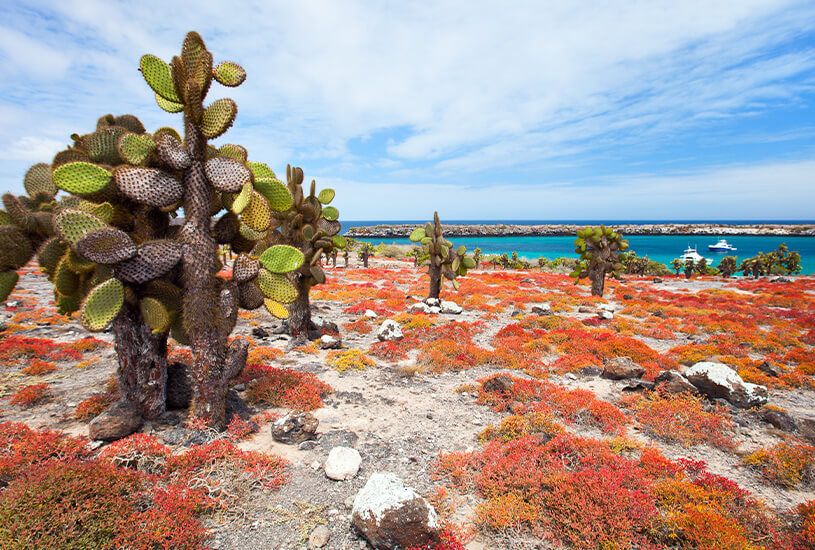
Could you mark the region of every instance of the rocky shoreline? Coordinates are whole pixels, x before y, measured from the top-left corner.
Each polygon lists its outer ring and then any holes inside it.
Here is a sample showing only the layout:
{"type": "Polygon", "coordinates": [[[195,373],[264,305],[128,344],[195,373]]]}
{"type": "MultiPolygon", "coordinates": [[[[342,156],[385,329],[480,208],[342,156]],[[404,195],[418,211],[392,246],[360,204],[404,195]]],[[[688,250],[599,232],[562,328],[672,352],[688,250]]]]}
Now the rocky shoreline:
{"type": "MultiPolygon", "coordinates": [[[[810,237],[815,236],[815,224],[748,224],[740,225],[718,224],[679,224],[670,223],[666,224],[626,224],[613,226],[624,235],[664,235],[687,236],[703,235],[730,236],[781,236],[785,237],[806,236],[810,237]]],[[[533,236],[572,236],[584,225],[570,224],[552,224],[534,225],[512,224],[444,224],[445,236],[456,237],[504,237],[533,236]]],[[[354,238],[407,238],[418,225],[408,224],[385,224],[372,226],[352,227],[344,235],[354,238]]]]}

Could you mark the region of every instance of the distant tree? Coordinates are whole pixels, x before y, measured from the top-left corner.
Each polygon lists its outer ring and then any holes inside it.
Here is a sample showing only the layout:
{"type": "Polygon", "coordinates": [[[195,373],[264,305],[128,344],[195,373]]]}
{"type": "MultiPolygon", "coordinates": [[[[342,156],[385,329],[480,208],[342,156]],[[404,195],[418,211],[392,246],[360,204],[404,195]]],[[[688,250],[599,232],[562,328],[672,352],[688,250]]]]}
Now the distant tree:
{"type": "Polygon", "coordinates": [[[718,266],[719,271],[723,277],[728,278],[732,276],[732,274],[738,271],[738,258],[735,256],[725,256],[720,262],[718,266]]]}
{"type": "Polygon", "coordinates": [[[678,278],[680,271],[682,271],[684,266],[681,260],[677,258],[676,258],[671,261],[671,266],[674,271],[675,271],[675,274],[678,278]]]}
{"type": "Polygon", "coordinates": [[[692,275],[695,271],[695,264],[693,259],[689,258],[685,261],[684,268],[684,272],[686,279],[690,279],[692,275]]]}
{"type": "Polygon", "coordinates": [[[511,265],[513,269],[518,269],[520,266],[520,264],[517,251],[513,251],[511,255],[511,265]]]}
{"type": "Polygon", "coordinates": [[[473,259],[475,263],[475,267],[477,270],[480,266],[480,265],[482,258],[482,250],[479,248],[475,248],[473,252],[473,259]]]}
{"type": "Polygon", "coordinates": [[[367,242],[363,242],[360,251],[358,252],[358,256],[361,260],[365,269],[369,267],[369,258],[374,255],[374,248],[371,244],[367,242]]]}
{"type": "Polygon", "coordinates": [[[764,267],[762,263],[762,257],[763,253],[759,253],[759,255],[743,260],[739,268],[739,270],[743,272],[744,276],[752,276],[756,279],[764,273],[764,267]]]}
{"type": "Polygon", "coordinates": [[[588,227],[577,231],[577,238],[574,242],[576,247],[575,252],[580,253],[580,261],[575,269],[570,275],[575,278],[575,285],[579,282],[580,278],[587,277],[591,280],[591,294],[602,297],[607,274],[619,279],[623,266],[620,260],[620,253],[628,249],[628,241],[624,240],[621,234],[611,228],[601,227],[588,227]]]}
{"type": "Polygon", "coordinates": [[[694,272],[700,275],[704,275],[707,274],[707,269],[708,267],[706,258],[702,258],[694,265],[694,272]]]}
{"type": "Polygon", "coordinates": [[[475,261],[470,257],[466,256],[466,247],[462,245],[454,250],[453,243],[443,237],[442,225],[437,212],[434,212],[434,222],[427,222],[424,227],[417,228],[410,234],[410,240],[414,242],[421,242],[422,252],[429,257],[428,274],[430,278],[430,286],[428,298],[439,299],[444,278],[449,280],[457,291],[460,283],[456,278],[465,276],[468,270],[475,267],[475,261]]]}
{"type": "Polygon", "coordinates": [[[510,259],[508,255],[505,253],[503,253],[498,260],[502,268],[506,269],[509,268],[510,263],[510,259]]]}
{"type": "Polygon", "coordinates": [[[545,257],[541,256],[542,257],[539,257],[537,261],[539,269],[542,271],[547,265],[547,260],[545,257]]]}

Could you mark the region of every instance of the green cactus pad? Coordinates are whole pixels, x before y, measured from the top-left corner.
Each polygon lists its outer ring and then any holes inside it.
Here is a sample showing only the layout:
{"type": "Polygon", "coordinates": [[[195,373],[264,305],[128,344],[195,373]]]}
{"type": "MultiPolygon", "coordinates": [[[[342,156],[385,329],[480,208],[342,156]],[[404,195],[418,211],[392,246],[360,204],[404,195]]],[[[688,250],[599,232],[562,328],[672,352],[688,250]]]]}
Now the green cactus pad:
{"type": "Polygon", "coordinates": [[[471,257],[467,256],[462,260],[463,266],[467,269],[474,269],[476,265],[475,260],[471,257]]]}
{"type": "Polygon", "coordinates": [[[17,269],[21,268],[30,260],[34,253],[31,242],[17,227],[11,226],[0,226],[0,270],[17,269]]]}
{"type": "Polygon", "coordinates": [[[297,297],[297,290],[294,286],[284,275],[270,272],[265,269],[260,269],[257,278],[257,283],[265,297],[281,303],[292,303],[297,297]]]}
{"type": "Polygon", "coordinates": [[[178,113],[184,111],[184,104],[180,103],[173,102],[165,99],[159,95],[155,93],[155,99],[158,106],[163,110],[170,113],[178,113]]]}
{"type": "Polygon", "coordinates": [[[344,249],[347,245],[347,241],[345,237],[341,235],[334,235],[332,238],[335,247],[340,249],[344,249]]]}
{"type": "Polygon", "coordinates": [[[277,179],[275,174],[268,165],[264,163],[256,162],[248,162],[247,165],[253,173],[256,179],[277,179]]]}
{"type": "Polygon", "coordinates": [[[230,144],[224,144],[218,151],[220,156],[228,157],[243,162],[247,162],[248,154],[246,148],[240,145],[230,144]]]}
{"type": "Polygon", "coordinates": [[[70,314],[80,310],[82,302],[82,295],[79,293],[68,295],[62,295],[57,292],[55,298],[57,306],[57,312],[64,315],[70,315],[70,314]]]}
{"type": "Polygon", "coordinates": [[[241,66],[236,63],[224,61],[218,64],[213,70],[213,77],[221,84],[225,86],[232,87],[238,86],[244,82],[246,77],[246,72],[241,66]]]}
{"type": "Polygon", "coordinates": [[[313,225],[305,225],[301,231],[302,236],[305,241],[310,241],[314,238],[315,232],[313,225]]]}
{"type": "Polygon", "coordinates": [[[262,306],[264,301],[264,295],[258,286],[253,282],[247,282],[239,285],[239,303],[240,307],[249,310],[253,310],[262,306]]]}
{"type": "Polygon", "coordinates": [[[264,196],[267,200],[271,209],[280,212],[286,211],[292,207],[293,203],[293,199],[291,193],[283,183],[275,179],[259,178],[255,178],[255,189],[264,196]]]}
{"type": "Polygon", "coordinates": [[[142,164],[147,157],[155,150],[156,145],[152,138],[149,134],[143,134],[139,135],[131,133],[123,135],[119,142],[118,146],[120,155],[128,164],[138,165],[142,164]]]}
{"type": "Polygon", "coordinates": [[[265,250],[259,259],[262,265],[268,270],[273,273],[287,273],[298,269],[303,263],[305,259],[303,253],[298,249],[288,245],[275,245],[265,250]]]}
{"type": "Polygon", "coordinates": [[[118,189],[131,200],[154,207],[165,207],[173,205],[183,197],[183,188],[180,182],[173,176],[159,169],[124,166],[119,166],[114,172],[114,178],[118,189]]]}
{"type": "Polygon", "coordinates": [[[241,221],[248,226],[256,231],[264,232],[268,229],[271,222],[271,211],[267,201],[263,195],[256,191],[252,191],[251,198],[249,204],[240,214],[241,221]]]}
{"type": "Polygon", "coordinates": [[[326,276],[324,270],[318,265],[313,265],[310,269],[311,276],[317,284],[323,284],[326,280],[326,276]]]}
{"type": "Polygon", "coordinates": [[[91,214],[103,221],[109,224],[113,218],[115,210],[113,206],[109,202],[97,203],[85,200],[81,200],[76,204],[75,208],[82,210],[91,214]]]}
{"type": "Polygon", "coordinates": [[[160,279],[151,281],[144,285],[141,292],[142,296],[155,298],[161,301],[167,310],[172,314],[180,309],[182,298],[182,292],[180,288],[170,282],[160,279]]]}
{"type": "Polygon", "coordinates": [[[60,261],[55,272],[54,281],[55,288],[61,295],[71,295],[75,294],[79,287],[80,282],[79,277],[70,267],[68,260],[69,250],[60,261]]]}
{"type": "Polygon", "coordinates": [[[92,231],[108,227],[104,221],[89,213],[78,209],[65,209],[55,216],[54,226],[59,236],[64,240],[74,246],[83,236],[92,231]]]}
{"type": "Polygon", "coordinates": [[[144,78],[148,84],[153,90],[157,96],[167,101],[178,104],[182,103],[175,89],[169,65],[159,58],[152,55],[143,55],[140,61],[140,69],[144,78]]]}
{"type": "Polygon", "coordinates": [[[74,272],[80,275],[82,275],[93,272],[97,264],[78,255],[76,251],[71,248],[68,252],[66,259],[68,267],[74,272]]]}
{"type": "Polygon", "coordinates": [[[42,271],[48,275],[54,273],[61,258],[65,255],[68,245],[57,237],[53,237],[44,243],[40,248],[37,254],[38,262],[42,271]]]}
{"type": "Polygon", "coordinates": [[[72,162],[61,166],[54,170],[53,175],[53,181],[58,188],[73,194],[81,195],[85,195],[98,192],[105,188],[111,180],[112,176],[111,172],[100,166],[86,162],[72,162]]]}
{"type": "Polygon", "coordinates": [[[53,181],[50,165],[43,163],[32,165],[24,176],[24,186],[26,191],[32,198],[41,193],[54,197],[58,190],[53,181]]]}
{"type": "Polygon", "coordinates": [[[458,249],[457,250],[457,255],[460,256],[464,256],[466,253],[466,248],[464,245],[460,245],[458,249]]]}
{"type": "Polygon", "coordinates": [[[89,232],[75,244],[77,253],[89,261],[104,264],[114,264],[131,258],[137,254],[136,244],[128,234],[120,230],[110,227],[89,232]]]}
{"type": "Polygon", "coordinates": [[[330,206],[326,206],[326,207],[322,209],[322,216],[326,219],[330,221],[336,221],[339,216],[339,210],[334,207],[330,206]]]}
{"type": "Polygon", "coordinates": [[[321,190],[317,197],[320,202],[325,205],[330,204],[333,200],[335,196],[335,191],[329,187],[325,189],[321,190]]]}
{"type": "Polygon", "coordinates": [[[118,151],[118,145],[119,141],[126,133],[125,129],[118,127],[108,127],[96,131],[88,136],[83,140],[90,159],[94,162],[109,165],[115,165],[120,163],[121,158],[118,151]]]}
{"type": "Polygon", "coordinates": [[[245,254],[239,254],[233,264],[233,272],[232,279],[238,283],[242,283],[250,280],[257,276],[260,269],[260,263],[256,260],[245,254]]]}
{"type": "MultiPolygon", "coordinates": [[[[234,214],[239,214],[248,207],[251,201],[254,190],[251,182],[247,182],[238,194],[233,197],[231,203],[228,207],[234,214]]],[[[223,196],[227,198],[227,195],[223,196]]]]}
{"type": "MultiPolygon", "coordinates": [[[[239,228],[239,232],[240,236],[249,241],[253,242],[262,240],[266,238],[268,234],[267,230],[262,231],[258,231],[252,228],[244,223],[240,223],[239,228]]],[[[237,252],[241,252],[242,251],[234,250],[237,252]]],[[[254,244],[250,247],[253,248],[254,244]]]]}
{"type": "Polygon", "coordinates": [[[265,299],[264,304],[267,310],[270,314],[279,319],[286,319],[289,317],[289,313],[284,305],[271,299],[265,299]]]}
{"type": "Polygon", "coordinates": [[[144,297],[139,302],[139,307],[143,318],[151,328],[154,334],[168,331],[170,329],[172,318],[167,308],[164,303],[158,299],[153,297],[144,297]]]}
{"type": "Polygon", "coordinates": [[[217,190],[222,192],[235,193],[241,191],[247,183],[251,183],[252,177],[252,172],[241,161],[227,157],[216,157],[207,161],[205,165],[205,172],[208,179],[217,190]]]}
{"type": "Polygon", "coordinates": [[[19,278],[18,274],[12,270],[8,270],[4,271],[0,271],[0,302],[4,302],[12,292],[19,278]]]}
{"type": "Polygon", "coordinates": [[[409,239],[414,242],[419,242],[426,238],[427,236],[424,228],[417,228],[410,234],[409,239]]]}
{"type": "Polygon", "coordinates": [[[457,280],[453,280],[452,283],[452,285],[456,291],[459,290],[460,286],[460,282],[457,280]]]}
{"type": "Polygon", "coordinates": [[[104,330],[120,311],[124,301],[124,286],[118,279],[109,279],[92,289],[88,294],[81,308],[80,320],[84,327],[91,331],[99,331],[104,330]]]}
{"type": "Polygon", "coordinates": [[[206,108],[203,114],[201,121],[200,128],[204,136],[210,139],[217,138],[228,130],[232,125],[237,114],[237,105],[232,99],[224,98],[216,101],[206,108]]]}
{"type": "Polygon", "coordinates": [[[14,222],[11,216],[6,212],[2,210],[0,210],[0,226],[5,225],[14,225],[14,222]]]}

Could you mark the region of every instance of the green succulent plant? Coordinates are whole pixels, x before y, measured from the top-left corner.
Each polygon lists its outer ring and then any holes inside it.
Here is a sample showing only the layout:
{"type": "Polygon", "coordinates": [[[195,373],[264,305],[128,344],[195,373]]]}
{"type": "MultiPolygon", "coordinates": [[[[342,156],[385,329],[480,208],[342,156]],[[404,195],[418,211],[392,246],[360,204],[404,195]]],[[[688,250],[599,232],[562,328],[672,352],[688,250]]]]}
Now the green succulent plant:
{"type": "Polygon", "coordinates": [[[621,234],[604,226],[597,227],[587,227],[577,231],[577,237],[574,242],[575,246],[575,252],[580,255],[578,263],[570,276],[574,278],[576,285],[582,277],[588,277],[591,282],[591,295],[603,296],[605,280],[607,274],[619,279],[624,266],[621,262],[620,253],[628,249],[628,241],[623,239],[621,234]]]}
{"type": "Polygon", "coordinates": [[[458,290],[460,284],[456,277],[466,276],[468,270],[475,268],[475,262],[472,257],[466,256],[466,247],[461,245],[454,252],[454,244],[443,237],[442,226],[437,212],[434,212],[434,221],[414,230],[409,237],[411,241],[421,243],[423,253],[429,255],[429,263],[428,272],[430,280],[429,298],[439,298],[442,285],[444,279],[450,280],[454,288],[458,290]]]}
{"type": "Polygon", "coordinates": [[[339,211],[330,204],[335,197],[335,191],[327,187],[317,192],[316,181],[312,180],[307,195],[303,187],[304,174],[301,168],[288,165],[285,186],[268,167],[254,171],[255,182],[261,182],[260,192],[275,206],[272,212],[272,228],[265,237],[261,247],[266,246],[259,259],[263,268],[273,273],[279,273],[269,261],[264,259],[284,245],[297,253],[296,258],[292,257],[286,265],[286,277],[281,278],[276,289],[286,288],[285,292],[268,293],[270,286],[261,287],[265,298],[264,303],[271,314],[287,320],[290,333],[296,336],[307,334],[312,328],[309,296],[311,288],[327,281],[322,261],[336,255],[337,251],[346,248],[348,242],[340,233],[339,211]],[[294,268],[294,260],[300,263],[294,268]]]}

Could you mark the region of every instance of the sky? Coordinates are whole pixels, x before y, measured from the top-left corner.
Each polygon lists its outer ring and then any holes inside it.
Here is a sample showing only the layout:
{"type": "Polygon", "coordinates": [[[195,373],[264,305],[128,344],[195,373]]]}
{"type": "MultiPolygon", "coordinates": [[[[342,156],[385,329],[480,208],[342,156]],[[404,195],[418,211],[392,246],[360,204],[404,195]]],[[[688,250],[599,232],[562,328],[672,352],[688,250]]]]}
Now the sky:
{"type": "Polygon", "coordinates": [[[238,143],[248,147],[250,160],[265,162],[284,179],[286,163],[303,167],[306,178],[336,190],[341,220],[428,220],[436,209],[443,219],[815,220],[815,4],[812,0],[528,1],[273,1],[119,2],[108,0],[4,1],[0,6],[0,189],[22,194],[22,177],[30,164],[49,161],[70,142],[70,134],[92,132],[97,118],[108,113],[138,115],[149,131],[168,125],[181,129],[181,116],[161,112],[138,70],[140,56],[149,52],[168,61],[178,52],[186,31],[198,30],[216,61],[238,61],[249,74],[240,88],[213,87],[206,101],[232,96],[240,107],[234,127],[213,143],[238,143]]]}

